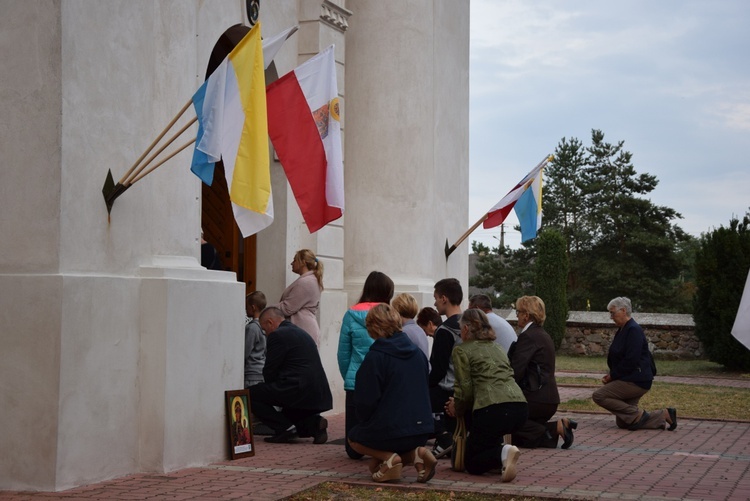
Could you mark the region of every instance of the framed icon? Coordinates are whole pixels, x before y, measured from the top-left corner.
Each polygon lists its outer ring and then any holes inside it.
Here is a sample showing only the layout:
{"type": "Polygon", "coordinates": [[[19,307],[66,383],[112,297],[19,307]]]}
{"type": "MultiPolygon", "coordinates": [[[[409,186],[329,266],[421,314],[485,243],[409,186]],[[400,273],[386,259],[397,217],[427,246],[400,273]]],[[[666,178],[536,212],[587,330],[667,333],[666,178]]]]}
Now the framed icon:
{"type": "Polygon", "coordinates": [[[255,452],[251,418],[249,389],[225,391],[226,401],[226,408],[230,455],[231,459],[236,459],[254,456],[255,452]]]}

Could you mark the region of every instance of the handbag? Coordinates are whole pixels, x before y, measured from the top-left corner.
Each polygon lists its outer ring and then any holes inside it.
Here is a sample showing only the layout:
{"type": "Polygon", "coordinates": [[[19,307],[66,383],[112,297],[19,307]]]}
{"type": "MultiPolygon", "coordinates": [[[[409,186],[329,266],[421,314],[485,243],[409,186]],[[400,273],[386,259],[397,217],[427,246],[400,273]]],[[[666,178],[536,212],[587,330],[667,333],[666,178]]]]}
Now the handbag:
{"type": "Polygon", "coordinates": [[[457,423],[453,438],[453,448],[451,454],[451,469],[458,472],[463,472],[465,469],[465,458],[466,440],[467,432],[464,419],[462,416],[457,418],[457,423]]]}

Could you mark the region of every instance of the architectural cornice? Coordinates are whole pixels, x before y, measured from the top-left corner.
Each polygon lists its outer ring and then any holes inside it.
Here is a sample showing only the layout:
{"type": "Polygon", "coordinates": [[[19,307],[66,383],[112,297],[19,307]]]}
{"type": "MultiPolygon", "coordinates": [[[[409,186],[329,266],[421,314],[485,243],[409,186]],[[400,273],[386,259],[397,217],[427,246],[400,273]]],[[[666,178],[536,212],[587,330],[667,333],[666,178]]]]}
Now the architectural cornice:
{"type": "Polygon", "coordinates": [[[335,29],[343,33],[348,29],[348,19],[352,14],[352,12],[336,4],[329,0],[324,0],[321,6],[320,20],[335,29]]]}

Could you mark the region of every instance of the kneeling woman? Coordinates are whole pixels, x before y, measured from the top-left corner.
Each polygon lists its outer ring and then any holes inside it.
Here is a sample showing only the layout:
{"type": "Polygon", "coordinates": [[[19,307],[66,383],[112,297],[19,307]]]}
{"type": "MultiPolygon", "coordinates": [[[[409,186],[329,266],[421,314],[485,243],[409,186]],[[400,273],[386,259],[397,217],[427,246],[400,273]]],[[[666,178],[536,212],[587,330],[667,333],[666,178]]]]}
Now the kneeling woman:
{"type": "Polygon", "coordinates": [[[368,311],[365,322],[368,333],[375,340],[356,374],[354,394],[354,401],[358,422],[349,432],[348,439],[352,449],[361,454],[371,456],[370,469],[374,481],[381,482],[400,479],[403,465],[414,465],[417,471],[417,482],[426,482],[434,476],[437,460],[424,445],[433,431],[433,422],[428,387],[428,363],[424,354],[408,338],[401,330],[401,316],[388,304],[378,304],[368,311]]]}
{"type": "Polygon", "coordinates": [[[520,453],[517,447],[503,444],[503,435],[513,433],[523,425],[527,418],[527,404],[523,394],[513,377],[513,371],[506,355],[494,341],[495,335],[484,313],[476,308],[464,311],[459,321],[462,343],[455,347],[452,354],[456,380],[454,395],[446,404],[446,411],[449,415],[459,417],[471,413],[471,423],[465,449],[465,466],[468,473],[480,475],[493,469],[501,468],[501,481],[506,482],[515,478],[517,460],[520,453]]]}

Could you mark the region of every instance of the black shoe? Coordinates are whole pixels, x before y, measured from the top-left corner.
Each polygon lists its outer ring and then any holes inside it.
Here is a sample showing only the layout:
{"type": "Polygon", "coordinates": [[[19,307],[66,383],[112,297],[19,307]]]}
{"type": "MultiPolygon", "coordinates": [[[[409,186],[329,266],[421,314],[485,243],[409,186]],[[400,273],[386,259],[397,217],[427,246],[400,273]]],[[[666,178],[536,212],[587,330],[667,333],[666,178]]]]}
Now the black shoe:
{"type": "Polygon", "coordinates": [[[264,441],[271,443],[293,443],[298,437],[296,429],[288,430],[281,433],[271,436],[265,437],[264,441]]]}
{"type": "Polygon", "coordinates": [[[440,459],[444,457],[449,457],[453,447],[453,438],[451,434],[447,432],[443,432],[438,434],[435,440],[435,444],[432,453],[436,459],[440,459]]]}
{"type": "Polygon", "coordinates": [[[634,421],[628,428],[629,430],[634,431],[635,431],[641,428],[648,420],[650,416],[648,412],[644,411],[643,410],[642,417],[638,420],[634,421]]]}
{"type": "Polygon", "coordinates": [[[314,438],[313,443],[316,444],[323,444],[327,442],[328,438],[327,431],[327,427],[328,423],[326,419],[322,417],[320,417],[318,426],[318,430],[314,433],[313,438],[314,438]]]}
{"type": "Polygon", "coordinates": [[[670,431],[674,431],[677,427],[677,420],[676,409],[674,408],[667,408],[667,410],[671,423],[667,429],[670,431]]]}
{"type": "Polygon", "coordinates": [[[577,429],[577,422],[573,421],[574,420],[563,419],[563,443],[561,446],[562,449],[568,449],[573,444],[574,438],[573,429],[577,429]]]}

